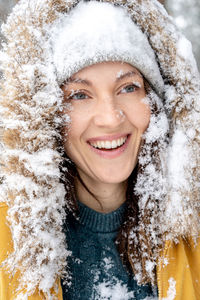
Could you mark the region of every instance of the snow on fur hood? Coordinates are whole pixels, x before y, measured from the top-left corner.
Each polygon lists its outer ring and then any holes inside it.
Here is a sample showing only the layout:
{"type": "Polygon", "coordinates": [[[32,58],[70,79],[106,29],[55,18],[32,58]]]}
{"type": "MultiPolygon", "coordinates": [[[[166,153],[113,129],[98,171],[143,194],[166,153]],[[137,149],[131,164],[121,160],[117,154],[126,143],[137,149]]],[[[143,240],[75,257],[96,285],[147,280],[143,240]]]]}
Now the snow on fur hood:
{"type": "MultiPolygon", "coordinates": [[[[31,294],[38,285],[40,290],[48,293],[58,276],[62,276],[65,272],[68,252],[65,243],[65,238],[62,228],[66,215],[66,189],[60,179],[62,175],[60,168],[63,159],[58,144],[60,137],[59,128],[62,121],[59,115],[62,105],[62,93],[57,81],[49,43],[49,30],[54,22],[68,13],[78,2],[73,0],[20,0],[3,26],[3,32],[6,38],[1,55],[1,67],[4,75],[1,84],[0,99],[0,108],[3,127],[2,154],[1,153],[2,167],[1,201],[6,202],[9,208],[8,213],[8,218],[14,242],[14,251],[6,262],[11,271],[21,270],[21,282],[31,294]]],[[[152,210],[152,215],[157,214],[152,223],[156,220],[161,224],[152,224],[151,231],[157,230],[166,238],[176,240],[179,236],[196,235],[200,229],[199,214],[200,209],[199,192],[199,169],[200,161],[199,157],[200,141],[200,78],[192,53],[190,44],[177,29],[163,7],[155,0],[132,0],[128,1],[110,0],[112,4],[124,6],[132,19],[141,29],[145,33],[154,52],[165,84],[164,89],[163,104],[169,125],[169,140],[166,148],[160,152],[163,158],[156,176],[152,175],[155,170],[151,163],[145,165],[144,179],[139,178],[136,186],[141,214],[147,204],[154,208],[147,200],[155,199],[158,210],[152,210]]],[[[151,132],[150,125],[146,138],[158,133],[158,140],[162,134],[157,123],[158,132],[151,132]]],[[[151,232],[152,238],[155,232],[151,232]]]]}

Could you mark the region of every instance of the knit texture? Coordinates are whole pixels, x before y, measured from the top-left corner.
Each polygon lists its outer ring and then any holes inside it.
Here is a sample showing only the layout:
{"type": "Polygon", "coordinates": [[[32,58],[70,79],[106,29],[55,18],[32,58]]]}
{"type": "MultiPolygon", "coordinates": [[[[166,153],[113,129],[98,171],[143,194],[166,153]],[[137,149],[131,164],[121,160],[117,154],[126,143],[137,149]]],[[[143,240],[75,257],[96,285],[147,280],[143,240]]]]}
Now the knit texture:
{"type": "Polygon", "coordinates": [[[79,202],[79,220],[76,220],[71,214],[68,218],[65,227],[66,237],[69,249],[73,252],[69,259],[69,264],[71,279],[71,286],[63,286],[64,300],[86,300],[109,299],[120,300],[143,299],[148,296],[153,296],[155,292],[152,290],[151,285],[139,286],[135,280],[133,275],[128,272],[123,265],[116,246],[115,241],[119,229],[124,219],[124,213],[127,206],[124,204],[116,210],[110,213],[105,214],[97,212],[79,202]]]}

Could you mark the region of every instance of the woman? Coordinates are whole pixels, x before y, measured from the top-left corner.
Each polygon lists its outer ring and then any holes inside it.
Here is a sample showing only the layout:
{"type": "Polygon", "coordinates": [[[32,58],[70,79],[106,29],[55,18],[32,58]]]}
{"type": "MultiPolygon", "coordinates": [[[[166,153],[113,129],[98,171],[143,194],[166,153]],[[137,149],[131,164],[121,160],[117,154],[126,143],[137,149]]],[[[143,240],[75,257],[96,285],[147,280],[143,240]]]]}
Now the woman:
{"type": "Polygon", "coordinates": [[[3,28],[7,40],[2,53],[2,67],[4,74],[1,92],[1,109],[3,125],[2,180],[1,190],[2,200],[0,208],[1,236],[0,257],[2,262],[0,272],[0,299],[135,299],[153,298],[166,299],[200,299],[199,192],[198,180],[199,176],[199,76],[189,43],[176,29],[163,8],[157,1],[109,1],[105,3],[93,1],[87,2],[45,0],[45,1],[19,1],[3,28]]]}

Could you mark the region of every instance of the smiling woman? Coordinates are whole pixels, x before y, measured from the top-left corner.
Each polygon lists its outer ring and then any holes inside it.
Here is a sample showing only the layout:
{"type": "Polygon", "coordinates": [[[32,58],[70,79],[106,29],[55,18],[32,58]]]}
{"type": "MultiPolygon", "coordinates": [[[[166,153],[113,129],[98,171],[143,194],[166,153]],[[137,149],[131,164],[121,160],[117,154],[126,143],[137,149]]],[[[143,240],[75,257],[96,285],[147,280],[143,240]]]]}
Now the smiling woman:
{"type": "MultiPolygon", "coordinates": [[[[101,199],[102,208],[102,212],[108,212],[117,209],[125,200],[124,186],[128,178],[132,172],[137,162],[137,158],[142,136],[148,125],[150,120],[150,107],[143,101],[146,95],[143,79],[140,73],[133,67],[127,63],[115,62],[106,62],[90,66],[83,69],[77,73],[61,87],[64,93],[64,101],[72,105],[62,112],[69,114],[71,120],[70,127],[66,126],[64,132],[66,139],[64,144],[66,153],[72,160],[75,164],[79,174],[90,191],[94,194],[98,194],[98,199],[101,199]]],[[[82,202],[97,210],[101,210],[97,203],[92,199],[92,195],[88,195],[86,190],[77,186],[78,199],[82,202]]]]}
{"type": "Polygon", "coordinates": [[[65,148],[67,154],[75,164],[79,174],[88,189],[83,188],[82,182],[77,182],[76,190],[79,201],[98,211],[105,212],[110,212],[117,209],[125,200],[126,196],[126,192],[127,180],[136,165],[142,135],[148,126],[150,118],[150,111],[149,106],[142,101],[146,95],[142,76],[135,68],[128,64],[119,62],[104,62],[84,68],[73,76],[68,82],[63,85],[64,99],[67,103],[71,103],[70,111],[65,112],[69,114],[71,121],[69,130],[68,125],[64,131],[66,137],[65,148]],[[98,197],[99,201],[94,201],[93,194],[98,197]]]}
{"type": "Polygon", "coordinates": [[[104,1],[45,0],[19,0],[3,29],[6,40],[0,57],[4,74],[0,90],[0,109],[3,126],[3,152],[1,156],[2,174],[0,214],[0,300],[55,300],[137,300],[144,299],[193,300],[200,299],[200,244],[199,240],[200,224],[199,178],[200,120],[199,112],[200,84],[199,75],[188,41],[179,33],[164,9],[156,0],[104,1]]]}

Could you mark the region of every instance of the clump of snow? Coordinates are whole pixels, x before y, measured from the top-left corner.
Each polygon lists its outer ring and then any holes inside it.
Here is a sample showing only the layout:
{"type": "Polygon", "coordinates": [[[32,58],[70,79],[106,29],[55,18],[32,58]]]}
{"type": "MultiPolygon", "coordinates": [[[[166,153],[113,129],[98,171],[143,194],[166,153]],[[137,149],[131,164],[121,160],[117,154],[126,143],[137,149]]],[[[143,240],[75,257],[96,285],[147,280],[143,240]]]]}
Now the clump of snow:
{"type": "Polygon", "coordinates": [[[121,69],[117,74],[116,79],[120,78],[124,73],[123,69],[122,71],[121,69]]]}
{"type": "Polygon", "coordinates": [[[150,277],[153,277],[153,273],[155,266],[155,262],[150,261],[146,261],[145,266],[145,268],[148,274],[150,274],[150,277]]]}
{"type": "Polygon", "coordinates": [[[91,299],[100,300],[130,300],[134,298],[134,293],[133,291],[129,291],[127,285],[123,283],[113,275],[111,277],[110,274],[113,265],[113,261],[111,257],[104,257],[102,263],[101,263],[105,273],[105,277],[102,282],[101,280],[99,283],[99,271],[95,271],[93,290],[92,294],[91,299]]]}
{"type": "Polygon", "coordinates": [[[169,287],[167,293],[167,297],[161,299],[164,300],[171,300],[175,299],[176,295],[176,282],[174,278],[172,277],[168,280],[169,284],[169,287]]]}
{"type": "Polygon", "coordinates": [[[120,281],[118,281],[114,284],[114,286],[112,282],[103,282],[99,284],[96,288],[96,294],[97,292],[95,299],[98,300],[130,300],[134,298],[134,292],[129,292],[126,285],[122,284],[120,281]]]}
{"type": "Polygon", "coordinates": [[[104,264],[104,268],[106,272],[109,272],[107,271],[111,269],[113,265],[112,258],[110,257],[105,257],[103,260],[104,264]]]}
{"type": "Polygon", "coordinates": [[[132,82],[136,87],[141,88],[141,84],[138,82],[134,81],[132,82]]]}
{"type": "Polygon", "coordinates": [[[192,47],[191,42],[184,37],[181,37],[178,42],[177,48],[177,52],[182,58],[186,59],[190,59],[192,50],[192,47]]]}
{"type": "Polygon", "coordinates": [[[169,264],[169,260],[165,257],[163,260],[163,265],[166,266],[169,264]]]}
{"type": "Polygon", "coordinates": [[[196,135],[196,130],[193,128],[189,128],[186,132],[187,137],[191,138],[189,139],[194,139],[196,135]]]}
{"type": "MultiPolygon", "coordinates": [[[[162,226],[169,226],[165,223],[169,222],[170,226],[180,232],[181,229],[183,233],[193,217],[196,217],[193,211],[192,203],[189,202],[187,194],[184,195],[184,202],[183,199],[183,195],[181,192],[185,189],[189,191],[191,187],[191,183],[188,179],[188,171],[190,172],[193,166],[192,161],[193,160],[192,155],[191,149],[188,144],[188,136],[184,133],[183,129],[179,128],[174,133],[170,146],[168,150],[168,172],[167,176],[168,180],[168,186],[170,198],[170,202],[165,205],[164,213],[168,221],[163,223],[162,226]],[[188,169],[189,165],[191,167],[188,169]]],[[[192,129],[188,131],[190,135],[194,134],[192,129]]]]}
{"type": "Polygon", "coordinates": [[[180,187],[187,187],[189,183],[188,182],[186,177],[185,179],[185,169],[189,164],[190,156],[189,154],[190,152],[187,145],[187,138],[183,131],[181,129],[177,129],[173,136],[171,143],[171,146],[168,153],[168,170],[169,168],[168,180],[169,184],[175,188],[175,190],[180,187]]]}
{"type": "Polygon", "coordinates": [[[183,29],[185,29],[187,27],[187,23],[184,17],[180,15],[174,18],[175,22],[177,25],[179,27],[183,29]]]}

